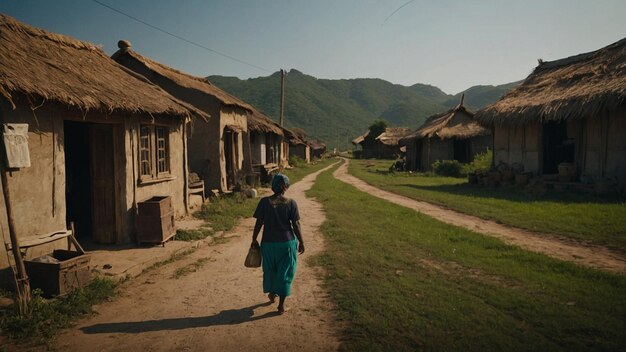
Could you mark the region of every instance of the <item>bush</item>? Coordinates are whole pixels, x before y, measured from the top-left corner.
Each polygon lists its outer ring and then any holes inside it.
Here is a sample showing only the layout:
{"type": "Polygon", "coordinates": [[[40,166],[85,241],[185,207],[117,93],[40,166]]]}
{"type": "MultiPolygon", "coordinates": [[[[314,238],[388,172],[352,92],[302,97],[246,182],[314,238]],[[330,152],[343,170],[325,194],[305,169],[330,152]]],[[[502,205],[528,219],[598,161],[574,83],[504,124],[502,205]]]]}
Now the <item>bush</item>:
{"type": "Polygon", "coordinates": [[[289,157],[289,164],[292,166],[296,167],[305,164],[305,161],[301,158],[297,156],[293,155],[289,157]]]}
{"type": "Polygon", "coordinates": [[[439,160],[432,164],[432,169],[434,173],[441,176],[460,177],[463,166],[459,161],[455,160],[447,160],[439,161],[439,160]]]}
{"type": "Polygon", "coordinates": [[[463,165],[462,173],[466,175],[470,173],[483,173],[489,170],[491,167],[493,157],[493,153],[489,148],[484,152],[478,153],[474,156],[474,160],[470,163],[463,165]]]}

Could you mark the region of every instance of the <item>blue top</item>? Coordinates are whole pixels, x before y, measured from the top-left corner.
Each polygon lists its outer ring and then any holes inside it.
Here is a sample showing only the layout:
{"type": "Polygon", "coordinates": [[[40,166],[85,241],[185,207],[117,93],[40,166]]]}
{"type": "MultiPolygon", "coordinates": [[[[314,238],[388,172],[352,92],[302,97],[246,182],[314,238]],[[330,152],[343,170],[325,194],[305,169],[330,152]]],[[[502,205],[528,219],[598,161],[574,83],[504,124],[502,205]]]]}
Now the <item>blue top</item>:
{"type": "Polygon", "coordinates": [[[292,240],[296,238],[293,230],[292,223],[300,219],[297,203],[292,199],[279,198],[274,200],[274,204],[269,197],[264,197],[259,202],[253,216],[257,219],[262,220],[264,224],[262,242],[284,242],[292,240]]]}

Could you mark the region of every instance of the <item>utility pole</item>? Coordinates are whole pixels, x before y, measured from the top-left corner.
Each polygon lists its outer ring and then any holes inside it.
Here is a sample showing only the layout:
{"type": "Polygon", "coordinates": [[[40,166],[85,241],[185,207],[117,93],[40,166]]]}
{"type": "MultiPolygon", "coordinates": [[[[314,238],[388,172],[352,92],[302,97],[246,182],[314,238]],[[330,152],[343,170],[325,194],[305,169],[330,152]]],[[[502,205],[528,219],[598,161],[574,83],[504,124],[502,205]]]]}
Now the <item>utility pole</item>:
{"type": "Polygon", "coordinates": [[[287,74],[286,70],[282,69],[281,70],[281,85],[280,106],[280,118],[279,120],[281,127],[284,125],[284,98],[285,78],[286,74],[287,74]]]}

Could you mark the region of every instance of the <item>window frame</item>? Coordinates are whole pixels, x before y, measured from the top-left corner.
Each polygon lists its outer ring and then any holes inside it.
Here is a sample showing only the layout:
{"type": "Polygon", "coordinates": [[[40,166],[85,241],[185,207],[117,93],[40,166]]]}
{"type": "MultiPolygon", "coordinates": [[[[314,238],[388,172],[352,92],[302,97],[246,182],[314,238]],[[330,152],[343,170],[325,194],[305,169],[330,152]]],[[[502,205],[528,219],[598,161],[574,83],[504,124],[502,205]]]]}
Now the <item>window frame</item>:
{"type": "Polygon", "coordinates": [[[139,167],[139,179],[140,183],[170,179],[172,178],[171,170],[170,129],[168,126],[156,125],[146,125],[142,124],[139,128],[138,159],[139,167]],[[163,132],[162,136],[158,136],[161,130],[163,132]],[[163,157],[160,158],[160,152],[163,152],[163,157]],[[163,145],[159,145],[162,140],[163,145]],[[147,160],[145,157],[147,154],[147,160]]]}

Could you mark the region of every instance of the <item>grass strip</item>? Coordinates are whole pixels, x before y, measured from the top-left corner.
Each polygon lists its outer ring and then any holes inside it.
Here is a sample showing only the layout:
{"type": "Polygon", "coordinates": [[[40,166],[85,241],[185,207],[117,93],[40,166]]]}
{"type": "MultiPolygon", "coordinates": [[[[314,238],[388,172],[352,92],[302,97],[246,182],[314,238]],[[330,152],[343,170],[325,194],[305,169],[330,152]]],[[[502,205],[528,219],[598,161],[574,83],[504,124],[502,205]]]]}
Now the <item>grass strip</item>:
{"type": "Polygon", "coordinates": [[[59,330],[70,326],[78,318],[92,312],[92,306],[108,299],[115,295],[116,284],[109,279],[96,277],[85,288],[74,291],[66,295],[52,299],[46,299],[41,296],[42,292],[34,289],[30,303],[30,314],[20,317],[16,306],[10,306],[0,311],[0,324],[3,335],[13,339],[19,343],[44,343],[56,335],[59,330]]]}
{"type": "Polygon", "coordinates": [[[309,194],[324,204],[327,220],[322,227],[326,240],[326,251],[313,261],[326,269],[325,286],[338,308],[338,317],[347,324],[341,349],[347,351],[484,350],[594,350],[619,351],[626,345],[626,277],[581,267],[507,245],[496,239],[440,222],[412,210],[380,200],[334,179],[329,171],[321,174],[309,194]]]}
{"type": "Polygon", "coordinates": [[[500,222],[512,226],[539,232],[558,234],[578,240],[604,245],[626,252],[626,200],[615,196],[598,196],[550,190],[544,193],[534,193],[522,188],[511,187],[494,189],[489,187],[468,184],[466,179],[449,177],[429,176],[422,174],[409,174],[404,172],[388,173],[390,161],[360,160],[351,160],[348,170],[351,174],[379,188],[415,199],[429,202],[440,205],[468,214],[500,222]]]}
{"type": "Polygon", "coordinates": [[[186,266],[176,269],[176,270],[172,276],[172,278],[178,279],[191,273],[195,272],[204,266],[208,260],[208,258],[201,258],[186,266]]]}
{"type": "Polygon", "coordinates": [[[338,159],[333,157],[328,158],[316,159],[311,162],[312,163],[307,164],[303,162],[296,165],[292,168],[287,170],[284,170],[284,174],[288,176],[291,184],[298,182],[306,176],[310,174],[320,170],[338,161],[338,159]]]}

